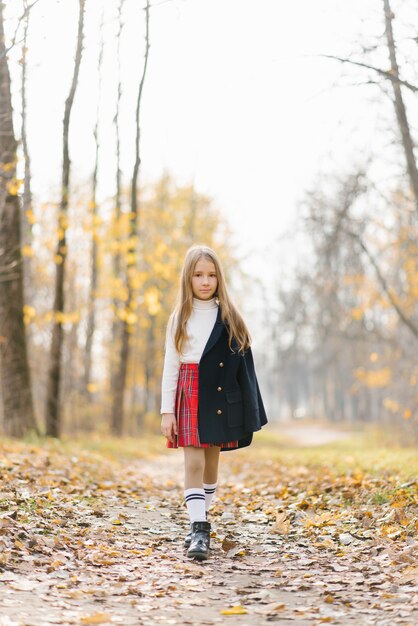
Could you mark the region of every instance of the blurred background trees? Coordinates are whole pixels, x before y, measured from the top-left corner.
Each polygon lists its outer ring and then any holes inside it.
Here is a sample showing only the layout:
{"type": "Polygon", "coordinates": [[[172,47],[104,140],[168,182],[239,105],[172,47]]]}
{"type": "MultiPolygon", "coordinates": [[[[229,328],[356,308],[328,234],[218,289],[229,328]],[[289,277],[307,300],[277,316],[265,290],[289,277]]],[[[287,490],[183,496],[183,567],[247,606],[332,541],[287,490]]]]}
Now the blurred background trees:
{"type": "MultiPolygon", "coordinates": [[[[404,36],[395,39],[396,17],[388,0],[382,0],[380,7],[383,34],[374,41],[360,42],[358,51],[348,58],[326,55],[344,65],[345,71],[378,92],[376,107],[391,103],[387,125],[381,132],[387,139],[386,154],[373,153],[373,145],[367,155],[359,156],[351,170],[320,172],[316,183],[302,202],[298,233],[303,251],[289,289],[280,289],[277,323],[283,330],[274,334],[277,350],[272,369],[277,369],[277,397],[281,398],[278,408],[284,415],[296,417],[306,415],[342,422],[373,422],[396,432],[404,443],[418,441],[418,262],[418,185],[415,130],[409,119],[416,119],[414,109],[418,85],[416,45],[411,47],[414,36],[409,24],[400,22],[397,26],[404,36]],[[390,175],[381,176],[379,169],[385,160],[390,161],[390,175]],[[416,55],[412,58],[407,55],[411,49],[416,55]]],[[[342,83],[347,80],[347,73],[340,78],[342,83]]]]}
{"type": "MultiPolygon", "coordinates": [[[[327,62],[341,65],[340,85],[350,86],[350,98],[362,97],[358,85],[367,86],[377,110],[383,111],[378,144],[342,167],[335,158],[344,147],[336,143],[326,168],[318,166],[317,179],[305,189],[298,216],[285,238],[299,250],[296,263],[271,267],[261,276],[245,281],[241,259],[231,243],[232,229],[214,201],[192,184],[180,183],[166,170],[155,181],[141,177],[141,101],[146,98],[148,53],[152,58],[152,3],[138,3],[138,45],[133,56],[129,80],[137,86],[132,121],[135,138],[129,149],[122,129],[124,80],[119,53],[125,35],[124,10],[127,0],[115,0],[117,81],[114,86],[112,173],[115,193],[104,197],[97,193],[97,180],[109,151],[108,137],[101,123],[102,83],[106,76],[106,21],[103,10],[94,26],[99,34],[97,50],[83,32],[88,0],[73,0],[78,10],[78,22],[67,34],[72,37],[74,54],[70,72],[65,72],[67,99],[62,111],[63,128],[48,128],[47,138],[61,136],[62,163],[46,164],[62,172],[60,195],[45,202],[32,193],[32,160],[28,128],[37,121],[32,117],[28,66],[31,11],[41,6],[42,0],[22,0],[20,18],[8,20],[0,54],[1,187],[0,192],[0,322],[2,433],[20,436],[32,430],[56,436],[86,432],[138,435],[145,428],[158,428],[161,373],[166,322],[175,302],[180,268],[187,247],[201,241],[219,250],[235,293],[244,309],[251,300],[259,304],[256,321],[251,327],[263,356],[257,360],[271,420],[306,417],[353,423],[375,423],[399,432],[406,443],[418,439],[418,188],[416,150],[416,95],[418,90],[416,34],[400,3],[395,13],[389,0],[377,0],[374,6],[378,34],[357,42],[351,55],[344,57],[329,51],[327,62]],[[77,108],[77,90],[84,63],[90,63],[95,54],[95,112],[91,130],[95,153],[88,179],[80,177],[70,153],[84,138],[70,133],[73,116],[85,114],[77,108]],[[128,176],[121,168],[122,157],[130,150],[132,167],[128,176]],[[20,75],[9,55],[20,48],[20,75]],[[13,98],[20,103],[13,127],[13,98]]],[[[2,2],[2,21],[11,5],[2,2]]]]}

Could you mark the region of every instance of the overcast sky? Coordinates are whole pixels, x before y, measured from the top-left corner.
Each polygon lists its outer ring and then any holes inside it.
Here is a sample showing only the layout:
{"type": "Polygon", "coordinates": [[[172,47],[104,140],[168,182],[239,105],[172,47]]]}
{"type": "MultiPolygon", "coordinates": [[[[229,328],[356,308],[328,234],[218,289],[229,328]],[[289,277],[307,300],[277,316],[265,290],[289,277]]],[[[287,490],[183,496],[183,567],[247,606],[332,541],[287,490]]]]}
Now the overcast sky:
{"type": "MultiPolygon", "coordinates": [[[[347,55],[383,31],[381,0],[176,0],[156,2],[151,14],[151,48],[141,116],[143,180],[154,180],[166,169],[182,183],[194,181],[198,189],[212,196],[231,224],[243,254],[249,254],[249,263],[256,273],[261,270],[264,251],[274,250],[281,235],[279,254],[295,253],[282,238],[296,214],[298,202],[318,171],[344,166],[366,153],[371,145],[378,146],[382,110],[378,88],[347,86],[368,75],[354,72],[352,76],[336,62],[314,56],[323,53],[347,55]]],[[[52,200],[60,182],[62,110],[70,86],[79,6],[77,0],[40,0],[32,10],[29,49],[29,137],[35,192],[52,200]]],[[[100,15],[105,6],[105,75],[102,87],[101,116],[102,151],[99,190],[102,197],[114,193],[114,130],[112,126],[117,76],[115,39],[118,0],[87,0],[85,51],[71,127],[73,178],[87,178],[92,171],[94,156],[92,131],[97,105],[97,63],[100,15]]],[[[144,50],[143,0],[126,0],[124,9],[122,143],[125,180],[131,175],[134,147],[134,109],[144,50]]],[[[20,14],[19,1],[7,2],[8,32],[12,33],[13,15],[20,14]]],[[[20,84],[14,82],[15,107],[18,114],[20,84]]],[[[18,48],[11,53],[12,62],[17,63],[18,48]]]]}

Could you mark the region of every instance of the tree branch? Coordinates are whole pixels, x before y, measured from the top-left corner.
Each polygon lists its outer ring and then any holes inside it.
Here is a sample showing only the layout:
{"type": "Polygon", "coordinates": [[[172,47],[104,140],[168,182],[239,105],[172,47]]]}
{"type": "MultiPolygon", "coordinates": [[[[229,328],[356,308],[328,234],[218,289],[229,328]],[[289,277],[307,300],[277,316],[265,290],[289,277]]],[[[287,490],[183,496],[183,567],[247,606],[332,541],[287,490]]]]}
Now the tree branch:
{"type": "Polygon", "coordinates": [[[369,260],[375,271],[377,278],[390,302],[397,313],[400,319],[403,323],[412,333],[417,340],[418,338],[418,328],[413,321],[408,318],[396,301],[386,280],[382,274],[378,265],[375,259],[359,235],[351,231],[346,231],[345,229],[346,234],[355,239],[369,260]]]}
{"type": "Polygon", "coordinates": [[[415,85],[407,81],[400,79],[399,76],[393,74],[391,71],[382,69],[365,63],[342,57],[331,55],[323,54],[313,56],[317,56],[340,61],[342,63],[346,63],[360,67],[372,70],[376,72],[380,75],[392,81],[400,84],[412,91],[414,93],[418,93],[418,86],[415,85]]]}
{"type": "Polygon", "coordinates": [[[19,28],[21,23],[25,18],[26,16],[33,7],[33,6],[39,2],[39,0],[34,0],[24,11],[22,15],[18,18],[18,22],[13,36],[11,45],[7,48],[6,48],[4,52],[0,57],[7,56],[7,55],[12,48],[16,45],[25,40],[23,39],[16,41],[16,40],[19,28]]]}

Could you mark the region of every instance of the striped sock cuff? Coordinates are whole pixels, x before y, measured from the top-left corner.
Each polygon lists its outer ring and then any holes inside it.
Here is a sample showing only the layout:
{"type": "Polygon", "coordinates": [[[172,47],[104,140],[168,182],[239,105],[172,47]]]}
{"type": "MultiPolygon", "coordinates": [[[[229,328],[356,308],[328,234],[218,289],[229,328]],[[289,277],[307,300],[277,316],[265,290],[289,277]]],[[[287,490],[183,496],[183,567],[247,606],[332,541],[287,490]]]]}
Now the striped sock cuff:
{"type": "Polygon", "coordinates": [[[191,494],[185,497],[186,504],[187,503],[193,500],[205,500],[205,496],[204,495],[196,494],[191,494]]]}
{"type": "Polygon", "coordinates": [[[209,484],[203,483],[203,486],[205,494],[211,494],[215,493],[218,483],[216,482],[217,483],[209,484]]]}
{"type": "Polygon", "coordinates": [[[204,489],[200,488],[191,488],[184,490],[185,501],[188,511],[190,518],[190,522],[192,523],[195,521],[206,521],[205,506],[206,500],[205,493],[204,489]]]}
{"type": "Polygon", "coordinates": [[[216,482],[211,484],[203,483],[203,485],[205,496],[205,506],[206,512],[208,511],[210,507],[215,494],[218,483],[216,482]]]}

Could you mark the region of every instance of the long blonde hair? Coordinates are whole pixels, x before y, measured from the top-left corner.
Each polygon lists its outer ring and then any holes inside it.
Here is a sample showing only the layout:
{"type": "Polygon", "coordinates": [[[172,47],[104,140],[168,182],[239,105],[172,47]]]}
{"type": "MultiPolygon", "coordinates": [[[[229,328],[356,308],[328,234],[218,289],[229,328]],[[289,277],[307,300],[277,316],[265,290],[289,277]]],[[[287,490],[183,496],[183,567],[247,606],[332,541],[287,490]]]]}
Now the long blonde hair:
{"type": "Polygon", "coordinates": [[[215,295],[221,307],[222,319],[227,328],[229,337],[228,344],[232,350],[232,339],[236,340],[240,352],[247,350],[251,344],[251,337],[245,322],[230,298],[226,285],[224,273],[218,255],[210,248],[203,245],[193,245],[187,250],[181,274],[177,305],[172,315],[177,319],[177,323],[174,338],[174,342],[177,352],[181,353],[188,336],[186,326],[192,312],[193,302],[192,278],[197,262],[203,257],[214,264],[218,283],[215,295]]]}

